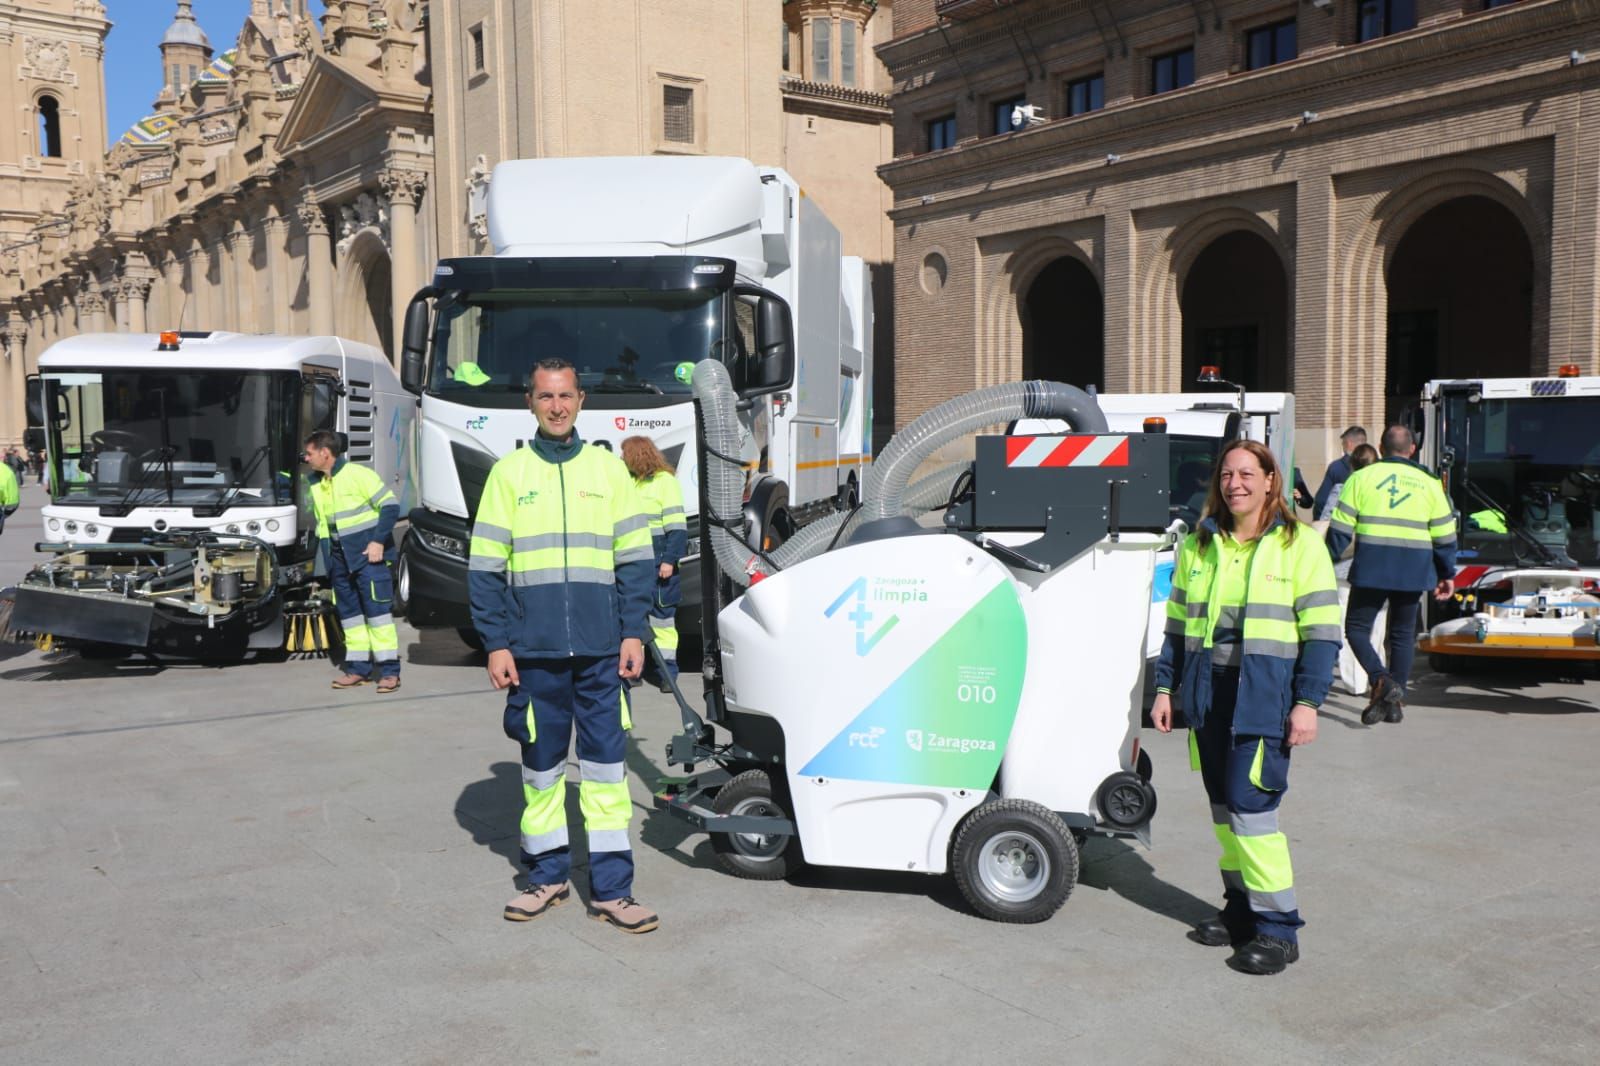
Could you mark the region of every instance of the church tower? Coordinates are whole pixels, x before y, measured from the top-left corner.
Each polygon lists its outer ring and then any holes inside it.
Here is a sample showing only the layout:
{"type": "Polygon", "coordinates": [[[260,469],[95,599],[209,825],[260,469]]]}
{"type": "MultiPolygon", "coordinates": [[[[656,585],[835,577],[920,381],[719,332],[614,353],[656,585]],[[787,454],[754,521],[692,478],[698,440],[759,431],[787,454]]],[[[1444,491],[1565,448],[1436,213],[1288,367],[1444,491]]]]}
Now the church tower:
{"type": "Polygon", "coordinates": [[[156,101],[156,111],[164,111],[182,100],[189,86],[199,79],[211,61],[213,50],[206,34],[197,22],[193,13],[191,0],[179,0],[173,23],[168,27],[159,45],[162,61],[162,90],[156,101]]]}

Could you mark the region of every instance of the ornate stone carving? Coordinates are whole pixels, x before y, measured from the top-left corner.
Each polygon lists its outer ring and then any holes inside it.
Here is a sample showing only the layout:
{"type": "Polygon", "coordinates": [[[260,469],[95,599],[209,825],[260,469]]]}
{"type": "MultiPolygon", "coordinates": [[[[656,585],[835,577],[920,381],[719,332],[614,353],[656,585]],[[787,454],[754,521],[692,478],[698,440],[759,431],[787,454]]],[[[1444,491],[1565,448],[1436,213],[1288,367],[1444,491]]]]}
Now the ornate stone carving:
{"type": "Polygon", "coordinates": [[[77,78],[69,69],[70,58],[69,45],[66,41],[53,38],[28,36],[24,38],[24,57],[26,64],[23,74],[39,80],[76,84],[77,78]]]}
{"type": "Polygon", "coordinates": [[[386,197],[392,202],[412,206],[416,205],[427,183],[427,176],[425,172],[403,167],[388,167],[379,176],[379,181],[386,197]]]}
{"type": "Polygon", "coordinates": [[[484,154],[479,154],[469,169],[465,184],[468,195],[468,220],[469,230],[473,236],[481,240],[488,238],[487,213],[487,197],[491,176],[491,169],[484,154]]]}
{"type": "Polygon", "coordinates": [[[339,240],[336,248],[340,255],[345,254],[358,233],[370,228],[376,229],[386,248],[389,243],[389,211],[386,203],[368,192],[363,192],[351,203],[339,206],[339,240]]]}
{"type": "Polygon", "coordinates": [[[320,205],[313,199],[308,198],[300,202],[296,208],[296,213],[299,220],[308,233],[316,235],[326,235],[329,231],[326,218],[320,205]]]}
{"type": "Polygon", "coordinates": [[[80,313],[93,315],[102,314],[106,311],[106,301],[99,291],[92,289],[87,289],[78,297],[78,306],[80,313]]]}
{"type": "Polygon", "coordinates": [[[130,276],[121,278],[119,286],[119,293],[124,300],[130,300],[142,301],[148,298],[152,286],[151,279],[140,276],[130,276]]]}

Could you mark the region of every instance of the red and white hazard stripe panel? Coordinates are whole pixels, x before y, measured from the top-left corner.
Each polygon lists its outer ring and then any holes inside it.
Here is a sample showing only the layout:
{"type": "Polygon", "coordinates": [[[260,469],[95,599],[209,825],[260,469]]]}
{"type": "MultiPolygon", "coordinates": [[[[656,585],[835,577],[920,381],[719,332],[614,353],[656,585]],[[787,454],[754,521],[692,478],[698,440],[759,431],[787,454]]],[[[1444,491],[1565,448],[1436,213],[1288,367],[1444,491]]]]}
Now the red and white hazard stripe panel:
{"type": "Polygon", "coordinates": [[[1083,436],[1011,437],[1007,439],[1007,468],[1046,467],[1120,467],[1129,465],[1129,445],[1127,436],[1103,435],[1081,435],[1083,436]]]}

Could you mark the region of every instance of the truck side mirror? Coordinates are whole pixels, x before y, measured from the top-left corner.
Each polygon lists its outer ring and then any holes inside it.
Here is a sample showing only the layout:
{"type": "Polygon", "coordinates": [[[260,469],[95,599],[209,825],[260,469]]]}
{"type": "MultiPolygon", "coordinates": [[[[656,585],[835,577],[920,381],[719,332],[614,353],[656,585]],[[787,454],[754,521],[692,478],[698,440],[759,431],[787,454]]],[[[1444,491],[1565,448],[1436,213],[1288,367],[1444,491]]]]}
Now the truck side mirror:
{"type": "Polygon", "coordinates": [[[320,429],[329,428],[333,425],[338,403],[339,387],[336,383],[324,380],[319,380],[308,383],[309,403],[308,413],[310,424],[303,428],[303,433],[307,434],[320,429]]]}
{"type": "Polygon", "coordinates": [[[739,395],[748,398],[782,391],[791,387],[795,372],[794,335],[791,310],[782,298],[763,290],[750,290],[748,294],[756,296],[755,317],[755,350],[751,355],[739,395]]]}
{"type": "Polygon", "coordinates": [[[27,425],[31,427],[42,427],[45,423],[45,407],[42,377],[35,375],[29,375],[26,380],[26,403],[27,425]]]}
{"type": "Polygon", "coordinates": [[[435,290],[430,286],[418,291],[413,297],[407,308],[403,324],[400,373],[403,389],[419,396],[423,389],[426,370],[426,353],[430,322],[430,310],[429,301],[435,290]]]}

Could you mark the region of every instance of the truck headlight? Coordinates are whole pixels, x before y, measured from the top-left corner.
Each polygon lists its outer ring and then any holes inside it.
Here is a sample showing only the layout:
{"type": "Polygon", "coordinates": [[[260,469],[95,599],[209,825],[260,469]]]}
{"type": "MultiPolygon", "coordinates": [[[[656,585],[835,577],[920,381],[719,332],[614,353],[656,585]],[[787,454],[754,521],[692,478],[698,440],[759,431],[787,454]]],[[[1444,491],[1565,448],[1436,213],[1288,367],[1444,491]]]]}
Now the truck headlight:
{"type": "Polygon", "coordinates": [[[83,529],[84,534],[89,537],[97,537],[99,533],[99,530],[97,525],[91,523],[84,526],[83,529]]]}
{"type": "Polygon", "coordinates": [[[76,521],[68,520],[65,524],[65,532],[70,535],[75,535],[78,531],[78,524],[76,521]]]}
{"type": "Polygon", "coordinates": [[[270,532],[276,532],[280,527],[280,523],[275,519],[269,519],[266,523],[266,529],[270,532]]]}
{"type": "Polygon", "coordinates": [[[258,534],[261,530],[260,522],[252,520],[247,523],[246,528],[247,532],[253,535],[258,534]]]}
{"type": "Polygon", "coordinates": [[[60,520],[55,518],[48,519],[47,525],[49,530],[53,532],[61,531],[62,525],[60,520]]]}
{"type": "Polygon", "coordinates": [[[425,544],[436,551],[463,559],[468,558],[467,545],[461,538],[428,530],[418,529],[417,533],[425,544]]]}

